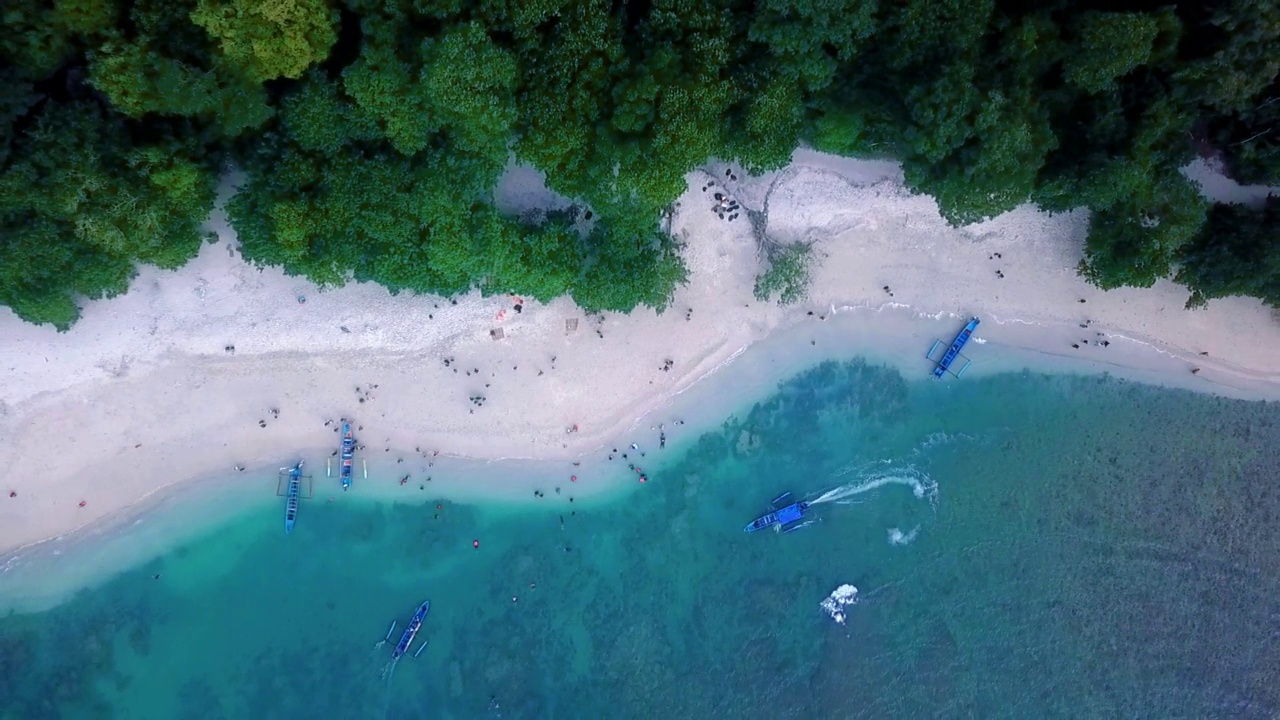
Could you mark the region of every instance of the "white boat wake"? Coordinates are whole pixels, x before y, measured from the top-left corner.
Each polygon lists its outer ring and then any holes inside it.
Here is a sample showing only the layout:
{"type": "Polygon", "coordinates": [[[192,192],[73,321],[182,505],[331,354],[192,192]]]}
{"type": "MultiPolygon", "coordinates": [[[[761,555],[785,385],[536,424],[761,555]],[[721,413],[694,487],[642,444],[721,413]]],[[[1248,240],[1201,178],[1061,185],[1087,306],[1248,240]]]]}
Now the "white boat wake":
{"type": "MultiPolygon", "coordinates": [[[[904,485],[911,488],[916,498],[929,500],[930,504],[936,506],[938,486],[929,476],[909,466],[905,468],[893,468],[863,473],[859,481],[840,486],[823,493],[809,503],[813,505],[827,503],[851,504],[856,496],[890,485],[904,485]]],[[[853,469],[849,469],[836,475],[845,475],[853,469]]]]}

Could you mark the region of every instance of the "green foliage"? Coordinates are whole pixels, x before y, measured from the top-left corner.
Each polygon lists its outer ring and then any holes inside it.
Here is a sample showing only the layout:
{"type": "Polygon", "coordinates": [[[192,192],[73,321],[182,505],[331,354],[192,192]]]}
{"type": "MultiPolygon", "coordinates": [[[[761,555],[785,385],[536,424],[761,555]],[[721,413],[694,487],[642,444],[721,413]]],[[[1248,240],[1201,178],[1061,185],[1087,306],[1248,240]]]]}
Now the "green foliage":
{"type": "Polygon", "coordinates": [[[570,292],[576,281],[582,265],[585,247],[576,230],[566,221],[551,221],[539,228],[519,228],[492,215],[487,218],[494,240],[490,250],[493,263],[485,283],[489,291],[515,293],[546,302],[570,292]]]}
{"type": "Polygon", "coordinates": [[[216,179],[208,162],[199,160],[191,144],[169,138],[130,147],[120,121],[106,117],[89,103],[47,104],[33,126],[22,133],[21,141],[0,177],[0,246],[5,247],[5,260],[0,265],[0,301],[31,322],[49,322],[65,330],[78,315],[76,297],[106,297],[124,292],[136,260],[170,268],[178,266],[196,254],[202,237],[199,225],[212,203],[216,179]]]}
{"type": "Polygon", "coordinates": [[[735,154],[750,173],[760,173],[782,167],[787,163],[794,148],[803,116],[798,87],[792,83],[776,82],[767,87],[749,102],[742,139],[746,146],[738,148],[735,154]]]}
{"type": "Polygon", "coordinates": [[[265,90],[247,77],[239,66],[217,55],[205,34],[187,20],[187,10],[182,3],[162,0],[141,0],[129,8],[129,34],[122,29],[104,30],[94,48],[87,53],[89,84],[106,95],[115,110],[131,118],[142,119],[152,115],[195,117],[204,129],[230,137],[261,126],[273,115],[265,90]]]}
{"type": "Polygon", "coordinates": [[[138,118],[150,113],[178,115],[195,115],[207,111],[217,90],[214,78],[209,74],[178,60],[161,56],[141,45],[114,39],[103,44],[94,54],[91,64],[91,81],[95,87],[105,93],[115,109],[128,116],[138,118]]]}
{"type": "Polygon", "coordinates": [[[338,13],[323,0],[201,0],[190,15],[191,20],[218,40],[224,56],[240,66],[248,77],[257,80],[280,78],[298,78],[310,66],[323,60],[336,39],[338,13]]]}
{"type": "Polygon", "coordinates": [[[55,23],[72,33],[87,34],[107,30],[114,26],[118,18],[119,10],[118,3],[114,0],[55,0],[52,17],[55,23]]]}
{"type": "Polygon", "coordinates": [[[1150,287],[1156,280],[1169,276],[1172,265],[1185,245],[1191,241],[1204,223],[1207,205],[1195,184],[1174,170],[1169,170],[1142,194],[1120,198],[1092,216],[1085,257],[1081,264],[1081,271],[1089,280],[1106,289],[1123,286],[1150,287]]]}
{"type": "Polygon", "coordinates": [[[808,134],[813,147],[820,151],[845,156],[857,156],[868,150],[865,135],[866,120],[860,113],[836,108],[822,112],[814,119],[808,134]]]}
{"type": "Polygon", "coordinates": [[[338,88],[324,77],[322,73],[311,71],[306,76],[299,88],[284,99],[281,118],[288,134],[301,149],[327,155],[333,155],[350,140],[350,112],[339,96],[338,88]]]}
{"type": "Polygon", "coordinates": [[[7,0],[0,10],[0,57],[4,60],[0,67],[10,66],[21,76],[36,79],[42,79],[52,72],[69,57],[73,55],[75,50],[72,30],[68,25],[68,18],[63,17],[48,3],[37,0],[7,0]]]}
{"type": "Polygon", "coordinates": [[[1280,309],[1280,198],[1271,195],[1262,209],[1252,209],[1237,205],[1216,204],[1210,212],[1207,223],[1181,254],[1182,265],[1177,274],[1177,281],[1186,284],[1192,292],[1188,307],[1202,306],[1208,299],[1239,295],[1256,297],[1274,308],[1280,309]]]}
{"type": "Polygon", "coordinates": [[[469,23],[450,30],[427,49],[423,76],[429,109],[461,147],[500,163],[504,162],[517,113],[515,108],[516,64],[511,54],[493,43],[478,23],[469,23]]]}
{"type": "Polygon", "coordinates": [[[1114,81],[1146,63],[1151,53],[1159,28],[1156,18],[1152,14],[1130,13],[1086,12],[1079,17],[1074,28],[1077,37],[1075,50],[1066,56],[1064,64],[1064,76],[1067,81],[1086,92],[1101,92],[1112,86],[1114,81]]]}
{"type": "Polygon", "coordinates": [[[1280,124],[1280,106],[1272,104],[1274,111],[1260,125],[1253,122],[1234,123],[1218,136],[1223,138],[1222,144],[1227,147],[1227,163],[1231,176],[1242,184],[1280,185],[1280,136],[1271,130],[1280,124]]]}
{"type": "Polygon", "coordinates": [[[809,287],[814,259],[813,247],[811,243],[798,243],[770,251],[768,260],[769,266],[757,276],[754,288],[754,296],[761,301],[767,301],[776,294],[780,305],[792,304],[804,299],[809,287]]]}
{"type": "Polygon", "coordinates": [[[904,167],[909,182],[934,196],[944,217],[956,225],[977,222],[1005,212],[1030,199],[1034,191],[1039,172],[1047,157],[1058,146],[1046,113],[1030,97],[1013,102],[996,93],[986,98],[974,121],[973,136],[960,148],[940,162],[931,165],[911,162],[904,167]]]}
{"type": "Polygon", "coordinates": [[[578,282],[571,292],[573,298],[585,311],[629,311],[638,305],[645,305],[661,312],[666,309],[676,288],[687,281],[687,270],[679,259],[677,247],[672,239],[654,230],[647,235],[636,235],[623,229],[615,229],[598,224],[588,240],[587,262],[578,282]]]}
{"type": "Polygon", "coordinates": [[[356,62],[343,71],[343,90],[355,103],[353,115],[356,121],[374,127],[397,150],[405,155],[411,155],[424,149],[440,125],[429,111],[425,86],[416,79],[418,67],[398,56],[391,39],[377,39],[371,37],[356,62]]]}
{"type": "Polygon", "coordinates": [[[1227,113],[1247,111],[1274,81],[1280,70],[1280,4],[1250,0],[1231,0],[1215,10],[1208,24],[1214,31],[1206,40],[1216,45],[1212,53],[1189,61],[1176,71],[1175,76],[1185,87],[1190,98],[1227,113]]]}
{"type": "Polygon", "coordinates": [[[752,14],[747,38],[753,42],[763,44],[777,61],[779,81],[799,91],[802,87],[807,92],[818,92],[831,83],[841,62],[849,62],[858,52],[860,43],[870,37],[875,29],[875,16],[879,0],[762,0],[752,14]]]}
{"type": "MultiPolygon", "coordinates": [[[[0,273],[0,300],[30,319],[66,326],[76,316],[76,298],[121,292],[140,261],[173,268],[196,251],[218,168],[232,160],[248,180],[229,208],[247,257],[332,286],[356,279],[410,292],[515,292],[545,300],[568,294],[589,310],[663,307],[686,276],[677,245],[656,226],[686,185],[686,174],[718,157],[757,173],[783,166],[801,139],[824,151],[898,158],[910,186],[933,195],[950,223],[971,223],[1033,200],[1054,211],[1086,206],[1093,213],[1082,273],[1103,287],[1152,284],[1179,264],[1197,299],[1242,291],[1270,297],[1271,281],[1253,222],[1215,210],[1206,232],[1204,204],[1177,170],[1197,151],[1219,150],[1238,180],[1280,183],[1280,12],[1275,3],[1228,0],[1208,8],[1182,3],[1146,10],[1130,4],[1113,12],[1064,0],[1033,7],[987,0],[759,0],[755,2],[523,0],[11,0],[0,15],[0,226],[7,255],[0,273]],[[493,186],[512,153],[545,173],[550,186],[595,213],[589,225],[560,215],[533,227],[499,215],[492,203],[493,186]]],[[[793,248],[774,257],[756,290],[791,302],[802,294],[809,255],[793,248]]]]}

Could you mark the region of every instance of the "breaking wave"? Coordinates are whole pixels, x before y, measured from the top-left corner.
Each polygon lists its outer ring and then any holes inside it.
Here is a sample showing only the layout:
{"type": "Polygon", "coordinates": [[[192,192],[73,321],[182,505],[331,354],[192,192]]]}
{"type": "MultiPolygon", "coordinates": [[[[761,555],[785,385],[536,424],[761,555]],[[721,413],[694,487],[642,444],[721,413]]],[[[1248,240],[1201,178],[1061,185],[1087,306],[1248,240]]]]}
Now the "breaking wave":
{"type": "Polygon", "coordinates": [[[820,607],[838,624],[844,625],[846,618],[846,613],[844,608],[857,603],[858,590],[855,586],[848,584],[842,584],[820,603],[820,607]]]}
{"type": "Polygon", "coordinates": [[[911,543],[916,537],[920,529],[919,524],[917,526],[904,534],[899,528],[890,528],[888,531],[888,540],[890,545],[906,545],[911,543]]]}

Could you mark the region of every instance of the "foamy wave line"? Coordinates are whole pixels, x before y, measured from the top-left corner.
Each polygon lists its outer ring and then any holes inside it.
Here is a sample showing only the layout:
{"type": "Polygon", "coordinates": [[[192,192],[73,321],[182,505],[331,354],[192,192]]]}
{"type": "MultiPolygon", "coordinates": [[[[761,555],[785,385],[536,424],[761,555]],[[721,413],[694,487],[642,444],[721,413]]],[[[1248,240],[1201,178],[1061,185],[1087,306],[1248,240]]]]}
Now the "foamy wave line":
{"type": "Polygon", "coordinates": [[[934,447],[960,441],[969,441],[974,442],[979,440],[978,436],[965,433],[948,433],[939,431],[930,434],[914,449],[913,453],[918,454],[928,450],[934,447]]]}
{"type": "Polygon", "coordinates": [[[898,310],[905,309],[913,311],[913,315],[918,319],[928,319],[937,320],[945,318],[958,318],[962,316],[952,311],[938,311],[934,313],[929,313],[914,306],[906,303],[891,301],[875,306],[869,303],[858,305],[843,305],[837,306],[833,304],[829,307],[832,315],[842,312],[848,312],[862,310],[870,310],[876,312],[883,312],[887,310],[898,310]]]}
{"type": "MultiPolygon", "coordinates": [[[[1174,359],[1182,359],[1182,356],[1177,353],[1161,347],[1152,341],[1148,341],[1118,333],[1105,333],[1106,338],[1113,339],[1125,340],[1150,349],[1158,353],[1174,359]]],[[[991,321],[999,325],[1014,324],[1045,328],[1066,327],[1066,322],[1051,322],[1035,321],[1018,318],[1000,318],[993,313],[989,316],[991,321]]]]}
{"type": "Polygon", "coordinates": [[[726,358],[708,370],[691,381],[683,388],[673,393],[674,397],[682,394],[691,389],[703,380],[712,375],[731,363],[749,348],[749,345],[743,345],[726,358]]]}
{"type": "Polygon", "coordinates": [[[1065,323],[1049,323],[1013,317],[1003,319],[993,313],[988,313],[990,321],[998,325],[1014,324],[1027,325],[1037,327],[1043,327],[1047,328],[1059,325],[1065,325],[1065,323]]]}

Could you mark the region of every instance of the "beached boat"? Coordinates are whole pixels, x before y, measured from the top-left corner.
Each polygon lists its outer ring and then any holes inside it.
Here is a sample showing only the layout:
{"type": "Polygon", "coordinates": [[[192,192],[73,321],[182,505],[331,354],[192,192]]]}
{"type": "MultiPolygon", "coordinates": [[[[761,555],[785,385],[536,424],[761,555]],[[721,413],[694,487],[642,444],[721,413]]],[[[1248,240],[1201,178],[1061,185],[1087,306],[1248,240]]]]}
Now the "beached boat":
{"type": "Polygon", "coordinates": [[[771,508],[777,508],[749,523],[743,530],[748,533],[772,527],[783,532],[789,532],[799,527],[792,523],[800,521],[811,505],[804,501],[791,503],[782,507],[777,506],[792,495],[788,492],[776,497],[771,504],[771,508]]]}
{"type": "Polygon", "coordinates": [[[341,483],[344,491],[350,487],[352,480],[353,467],[352,467],[355,444],[355,439],[351,429],[350,423],[344,423],[342,429],[343,434],[340,453],[341,459],[341,466],[340,473],[341,483]]]}
{"type": "Polygon", "coordinates": [[[287,534],[292,532],[296,519],[300,496],[303,461],[299,461],[294,467],[288,470],[289,474],[288,486],[286,497],[285,530],[287,534]]]}
{"type": "MultiPolygon", "coordinates": [[[[945,353],[934,368],[933,374],[935,378],[942,378],[946,375],[968,341],[976,330],[980,322],[979,318],[973,317],[955,338],[945,353]]],[[[926,356],[931,360],[934,353],[941,344],[941,341],[936,341],[926,356]]],[[[968,367],[970,363],[966,362],[957,373],[953,373],[959,378],[968,367]]]]}
{"type": "Polygon", "coordinates": [[[406,627],[393,652],[392,661],[397,660],[407,652],[421,627],[422,624],[429,611],[430,604],[429,601],[425,601],[419,607],[406,627]]]}

